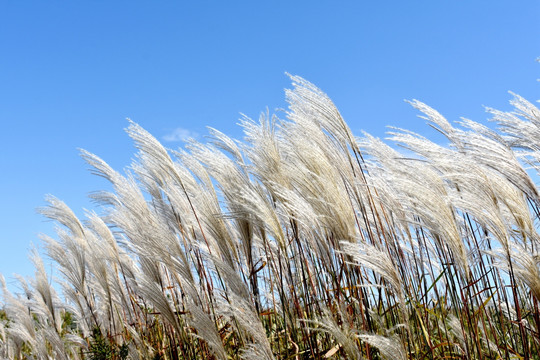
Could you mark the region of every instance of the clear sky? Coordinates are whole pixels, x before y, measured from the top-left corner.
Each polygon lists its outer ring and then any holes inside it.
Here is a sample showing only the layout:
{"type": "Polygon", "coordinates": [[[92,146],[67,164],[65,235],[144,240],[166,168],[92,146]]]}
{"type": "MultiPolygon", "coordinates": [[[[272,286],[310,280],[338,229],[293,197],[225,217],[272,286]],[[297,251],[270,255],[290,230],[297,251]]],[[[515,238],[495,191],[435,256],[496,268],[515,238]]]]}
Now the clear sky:
{"type": "Polygon", "coordinates": [[[48,1],[0,0],[0,215],[0,272],[9,278],[15,272],[26,276],[34,273],[26,256],[31,243],[39,244],[38,233],[53,235],[52,226],[34,212],[46,194],[56,195],[82,216],[84,208],[92,208],[87,193],[108,187],[105,181],[90,174],[77,149],[81,147],[97,154],[119,171],[130,164],[135,149],[123,130],[127,125],[126,117],[136,121],[171,148],[182,146],[178,139],[188,134],[202,137],[209,125],[237,138],[243,136],[237,124],[240,112],[256,119],[261,111],[285,107],[283,89],[290,85],[285,72],[300,75],[321,87],[334,101],[356,135],[363,130],[383,138],[387,125],[404,127],[428,135],[431,131],[403,99],[420,99],[455,121],[461,116],[484,122],[487,118],[482,105],[508,110],[509,89],[533,101],[539,99],[540,64],[534,61],[540,54],[540,2],[536,0],[418,1],[132,1],[48,1]]]}

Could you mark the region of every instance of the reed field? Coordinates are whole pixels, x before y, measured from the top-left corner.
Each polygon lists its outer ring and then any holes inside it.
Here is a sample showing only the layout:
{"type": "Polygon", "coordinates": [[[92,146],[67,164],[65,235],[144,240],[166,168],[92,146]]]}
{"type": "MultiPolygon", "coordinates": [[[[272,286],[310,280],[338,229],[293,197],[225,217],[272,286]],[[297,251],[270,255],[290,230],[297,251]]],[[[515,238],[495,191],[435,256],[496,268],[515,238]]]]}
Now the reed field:
{"type": "Polygon", "coordinates": [[[33,279],[19,278],[20,293],[10,293],[3,279],[0,308],[0,359],[257,359],[540,359],[540,237],[539,233],[540,193],[533,180],[540,169],[540,109],[514,93],[511,113],[488,108],[494,129],[466,119],[453,126],[433,108],[413,99],[410,104],[448,140],[440,144],[404,129],[390,129],[388,143],[367,134],[353,134],[328,96],[308,81],[292,75],[292,89],[286,91],[288,111],[278,116],[264,113],[259,120],[241,119],[245,138],[239,141],[211,128],[207,142],[190,141],[183,150],[169,150],[133,121],[126,130],[139,150],[130,168],[120,173],[94,154],[81,151],[94,173],[109,180],[114,190],[90,195],[99,206],[80,220],[62,200],[48,196],[48,206],[38,210],[58,224],[56,237],[41,236],[45,254],[55,265],[55,278],[51,280],[37,251],[31,255],[36,268],[33,279]]]}

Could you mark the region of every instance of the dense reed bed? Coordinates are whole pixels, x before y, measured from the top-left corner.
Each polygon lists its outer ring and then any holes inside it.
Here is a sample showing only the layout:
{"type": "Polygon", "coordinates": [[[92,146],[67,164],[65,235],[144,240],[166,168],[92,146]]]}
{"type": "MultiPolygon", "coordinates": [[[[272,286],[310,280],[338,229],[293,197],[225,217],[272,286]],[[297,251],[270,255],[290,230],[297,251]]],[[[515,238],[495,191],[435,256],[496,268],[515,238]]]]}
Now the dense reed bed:
{"type": "Polygon", "coordinates": [[[289,109],[283,119],[265,114],[257,121],[241,119],[246,138],[239,142],[212,128],[208,143],[190,142],[186,150],[168,150],[135,122],[126,129],[138,149],[136,160],[123,175],[96,156],[83,150],[81,154],[96,174],[110,181],[115,191],[92,194],[101,210],[79,220],[65,203],[51,196],[40,213],[58,223],[56,239],[43,235],[44,249],[62,275],[53,286],[37,253],[32,256],[37,270],[33,279],[20,279],[21,294],[11,294],[4,284],[0,325],[0,358],[19,359],[449,359],[538,359],[540,351],[540,289],[538,220],[540,201],[539,192],[528,172],[540,169],[540,110],[515,94],[512,113],[488,109],[499,131],[465,119],[455,127],[434,110],[419,101],[410,102],[449,142],[442,146],[408,130],[392,129],[389,140],[405,149],[401,152],[368,134],[356,139],[330,99],[308,81],[292,76],[293,89],[285,91],[289,109]]]}

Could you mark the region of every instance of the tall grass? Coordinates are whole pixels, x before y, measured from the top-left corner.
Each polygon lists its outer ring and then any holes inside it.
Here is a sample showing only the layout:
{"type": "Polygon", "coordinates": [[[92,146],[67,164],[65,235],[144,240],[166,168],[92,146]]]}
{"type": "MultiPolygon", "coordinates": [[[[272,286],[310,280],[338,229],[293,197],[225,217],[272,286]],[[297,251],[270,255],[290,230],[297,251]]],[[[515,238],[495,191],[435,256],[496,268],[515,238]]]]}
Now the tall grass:
{"type": "Polygon", "coordinates": [[[499,132],[466,119],[455,128],[442,115],[417,100],[410,102],[449,141],[445,147],[407,130],[392,129],[391,140],[406,149],[402,152],[367,134],[356,139],[330,99],[311,83],[292,75],[293,89],[285,91],[289,107],[285,120],[264,113],[258,121],[243,118],[244,140],[239,142],[212,128],[208,143],[190,142],[185,150],[169,150],[133,121],[126,130],[138,149],[135,163],[122,175],[97,156],[82,150],[82,155],[94,172],[110,181],[115,191],[92,194],[101,210],[80,221],[66,204],[51,196],[40,213],[58,223],[57,238],[42,236],[46,252],[62,275],[52,287],[37,251],[32,256],[37,271],[33,280],[20,279],[21,294],[11,294],[3,281],[3,308],[0,319],[0,357],[12,359],[414,359],[538,359],[540,351],[540,290],[538,217],[540,213],[539,191],[527,172],[540,170],[540,110],[515,94],[512,113],[490,110],[499,132]]]}

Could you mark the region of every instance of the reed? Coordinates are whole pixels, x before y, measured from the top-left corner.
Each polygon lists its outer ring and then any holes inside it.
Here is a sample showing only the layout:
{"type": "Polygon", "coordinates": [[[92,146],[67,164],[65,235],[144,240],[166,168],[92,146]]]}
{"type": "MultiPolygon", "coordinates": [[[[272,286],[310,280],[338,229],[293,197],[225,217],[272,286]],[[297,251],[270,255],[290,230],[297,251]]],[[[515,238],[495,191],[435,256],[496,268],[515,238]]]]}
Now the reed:
{"type": "Polygon", "coordinates": [[[1,279],[3,291],[0,318],[0,358],[13,359],[421,359],[540,359],[540,285],[538,220],[540,213],[540,196],[529,172],[540,170],[540,111],[533,104],[514,94],[512,113],[489,109],[498,130],[467,120],[454,126],[433,109],[416,100],[410,102],[430,124],[449,140],[441,145],[404,129],[392,129],[389,136],[403,151],[367,134],[355,137],[328,96],[308,81],[292,75],[293,88],[285,92],[290,107],[284,119],[264,113],[257,122],[245,117],[241,122],[246,137],[241,142],[211,128],[207,143],[191,140],[184,150],[168,150],[135,122],[126,129],[138,149],[135,162],[122,175],[97,156],[82,150],[82,156],[97,174],[111,182],[113,191],[92,194],[100,212],[79,220],[68,206],[54,197],[47,197],[48,206],[38,211],[58,223],[56,239],[42,235],[44,249],[62,276],[53,287],[37,251],[31,255],[37,272],[32,280],[20,279],[21,293],[12,294],[1,279]]]}

